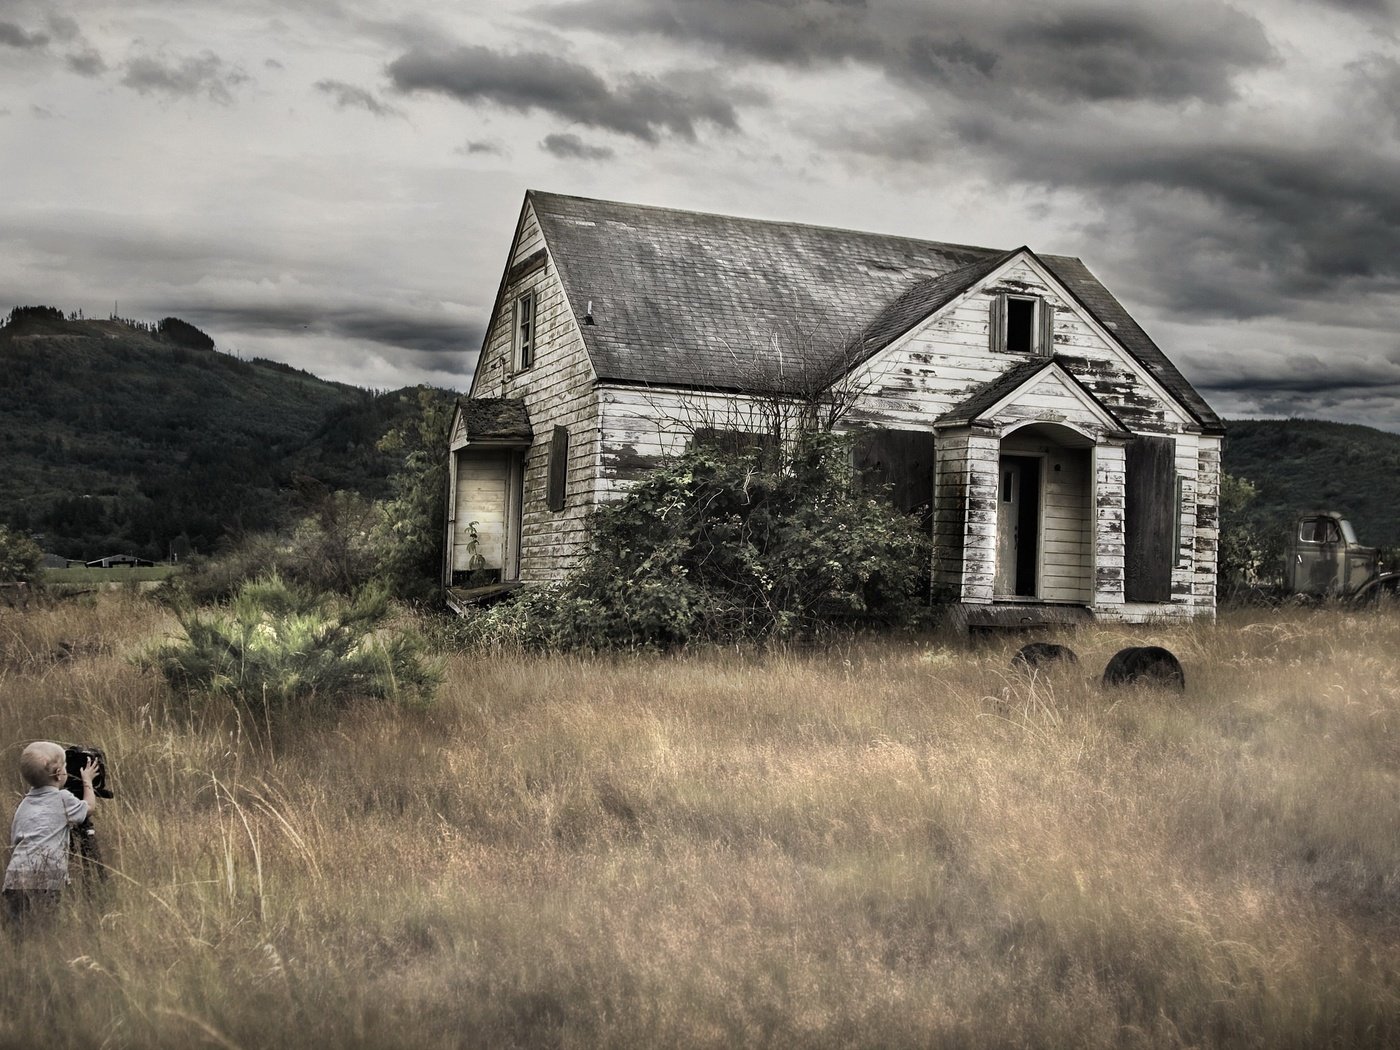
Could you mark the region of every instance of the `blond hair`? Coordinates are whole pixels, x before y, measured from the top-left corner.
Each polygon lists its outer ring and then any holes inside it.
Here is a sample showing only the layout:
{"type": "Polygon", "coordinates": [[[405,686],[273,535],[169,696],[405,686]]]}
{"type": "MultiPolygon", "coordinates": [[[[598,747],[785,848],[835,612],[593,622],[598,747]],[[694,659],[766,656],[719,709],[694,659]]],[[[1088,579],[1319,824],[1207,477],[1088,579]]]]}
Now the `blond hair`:
{"type": "Polygon", "coordinates": [[[59,773],[65,769],[65,753],[63,748],[55,743],[47,741],[38,741],[28,745],[20,756],[20,772],[25,781],[33,787],[43,787],[53,785],[59,773]]]}

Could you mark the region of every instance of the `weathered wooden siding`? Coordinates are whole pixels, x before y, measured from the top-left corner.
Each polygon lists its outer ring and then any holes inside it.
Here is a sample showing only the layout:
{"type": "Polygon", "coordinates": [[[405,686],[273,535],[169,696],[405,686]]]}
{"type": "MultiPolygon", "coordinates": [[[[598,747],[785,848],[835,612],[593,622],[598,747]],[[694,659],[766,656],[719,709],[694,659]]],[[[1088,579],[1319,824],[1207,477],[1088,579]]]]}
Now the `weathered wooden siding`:
{"type": "Polygon", "coordinates": [[[996,436],[973,432],[968,435],[965,454],[966,474],[966,521],[963,542],[962,598],[965,602],[987,603],[993,600],[997,539],[997,503],[1000,468],[1000,442],[996,436]]]}
{"type": "Polygon", "coordinates": [[[962,598],[963,547],[967,528],[967,500],[969,483],[968,444],[971,432],[965,429],[938,433],[935,446],[935,484],[933,514],[933,581],[936,595],[947,598],[962,598]]]}
{"type": "Polygon", "coordinates": [[[1098,327],[1029,265],[1018,264],[994,281],[980,287],[875,355],[858,373],[858,382],[866,392],[852,417],[885,426],[925,426],[1010,367],[1027,359],[1025,355],[996,353],[989,350],[989,327],[992,304],[1001,292],[1038,295],[1054,306],[1054,352],[1062,364],[1134,432],[1174,433],[1191,422],[1140,364],[1102,335],[1098,327]]]}
{"type": "MultiPolygon", "coordinates": [[[[576,318],[564,292],[552,260],[546,253],[542,264],[502,290],[502,306],[488,333],[472,387],[472,397],[520,397],[526,403],[535,440],[525,456],[521,521],[520,579],[525,583],[558,582],[576,562],[583,544],[587,512],[594,504],[599,451],[599,419],[593,372],[576,318]],[[534,363],[529,369],[515,370],[513,351],[513,305],[516,297],[530,289],[536,294],[534,363]],[[555,425],[569,429],[568,469],[563,510],[551,511],[547,505],[549,447],[555,425]]],[[[545,246],[532,210],[527,206],[508,266],[520,264],[545,246]]]]}
{"type": "Polygon", "coordinates": [[[1195,518],[1190,549],[1191,584],[1195,607],[1214,611],[1218,566],[1220,473],[1221,467],[1221,439],[1216,436],[1200,436],[1197,441],[1197,474],[1194,494],[1195,502],[1195,518]]]}
{"type": "Polygon", "coordinates": [[[772,422],[760,403],[741,397],[683,390],[633,387],[599,387],[597,396],[600,427],[600,467],[595,481],[594,497],[600,500],[614,497],[668,456],[682,452],[696,432],[707,429],[758,432],[768,430],[772,422]]]}
{"type": "Polygon", "coordinates": [[[1124,486],[1125,452],[1121,444],[1103,443],[1093,449],[1095,541],[1093,556],[1094,574],[1094,603],[1096,614],[1112,616],[1124,603],[1124,486]]]}
{"type": "Polygon", "coordinates": [[[477,552],[485,559],[483,568],[502,569],[504,565],[508,498],[507,483],[510,475],[509,462],[504,454],[489,455],[458,454],[457,458],[455,486],[455,506],[461,510],[454,523],[452,553],[452,570],[465,571],[471,567],[471,526],[475,523],[477,538],[477,552]]]}

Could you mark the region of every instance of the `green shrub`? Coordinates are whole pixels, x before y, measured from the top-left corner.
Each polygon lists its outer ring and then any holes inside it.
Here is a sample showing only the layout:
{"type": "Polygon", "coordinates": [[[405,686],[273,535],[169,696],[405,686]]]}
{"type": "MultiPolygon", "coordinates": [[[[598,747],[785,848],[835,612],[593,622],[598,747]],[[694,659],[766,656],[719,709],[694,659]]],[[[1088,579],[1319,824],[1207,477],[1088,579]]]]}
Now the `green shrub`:
{"type": "Polygon", "coordinates": [[[359,697],[402,701],[431,699],[441,670],[425,658],[423,642],[411,632],[392,630],[375,631],[388,613],[387,590],[382,587],[367,587],[353,599],[309,591],[273,575],[243,584],[228,607],[181,613],[179,618],[186,637],[165,643],[141,659],[144,665],[158,670],[172,687],[182,691],[238,699],[261,714],[301,707],[334,706],[359,697]]]}
{"type": "Polygon", "coordinates": [[[592,515],[588,547],[581,565],[559,589],[530,592],[477,618],[482,639],[497,641],[514,637],[529,647],[561,649],[640,648],[671,649],[694,641],[729,642],[796,638],[850,618],[903,623],[917,610],[929,576],[929,547],[916,519],[901,514],[878,494],[856,492],[844,440],[815,431],[800,436],[789,459],[780,464],[759,461],[759,453],[726,454],[698,447],[664,464],[618,501],[602,505],[592,515]]]}
{"type": "Polygon", "coordinates": [[[245,583],[273,574],[296,586],[348,596],[357,592],[375,577],[379,557],[375,537],[384,516],[380,505],[350,491],[316,494],[314,508],[285,533],[258,533],[246,536],[218,555],[208,558],[192,557],[165,590],[162,596],[176,605],[195,606],[229,601],[245,583]]]}

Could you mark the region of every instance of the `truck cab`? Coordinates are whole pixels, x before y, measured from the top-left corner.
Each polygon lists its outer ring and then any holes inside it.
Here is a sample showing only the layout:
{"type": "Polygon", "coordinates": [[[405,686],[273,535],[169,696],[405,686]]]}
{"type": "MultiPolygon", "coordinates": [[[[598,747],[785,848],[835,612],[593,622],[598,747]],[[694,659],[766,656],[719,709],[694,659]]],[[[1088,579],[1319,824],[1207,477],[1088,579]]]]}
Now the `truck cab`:
{"type": "Polygon", "coordinates": [[[1379,549],[1360,545],[1350,522],[1338,513],[1318,510],[1298,517],[1285,556],[1285,582],[1292,593],[1320,596],[1352,596],[1377,575],[1379,564],[1379,549]]]}

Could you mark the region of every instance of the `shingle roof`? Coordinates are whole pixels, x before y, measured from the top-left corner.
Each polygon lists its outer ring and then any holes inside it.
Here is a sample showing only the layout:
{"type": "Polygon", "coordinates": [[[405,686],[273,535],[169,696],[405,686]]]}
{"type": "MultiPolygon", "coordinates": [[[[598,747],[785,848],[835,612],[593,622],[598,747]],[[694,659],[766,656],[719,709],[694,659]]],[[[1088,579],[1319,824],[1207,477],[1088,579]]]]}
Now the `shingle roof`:
{"type": "Polygon", "coordinates": [[[507,398],[459,398],[457,404],[462,413],[466,436],[470,439],[522,439],[528,442],[533,436],[527,408],[523,400],[507,398]]]}
{"type": "MultiPolygon", "coordinates": [[[[999,250],[800,224],[766,221],[558,195],[532,190],[528,194],[564,288],[579,321],[590,301],[594,323],[580,328],[598,378],[624,382],[731,389],[784,390],[852,363],[852,345],[861,345],[865,354],[889,342],[994,269],[1009,253],[999,250]]],[[[1220,420],[1121,306],[1076,258],[1037,256],[1120,342],[1209,429],[1223,429],[1220,420]]]]}

